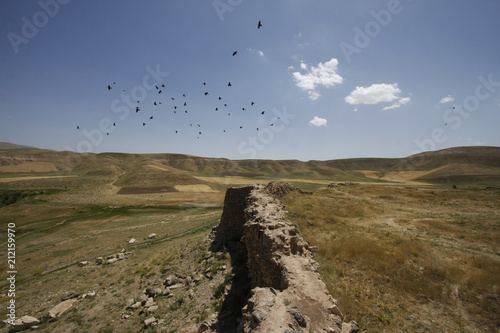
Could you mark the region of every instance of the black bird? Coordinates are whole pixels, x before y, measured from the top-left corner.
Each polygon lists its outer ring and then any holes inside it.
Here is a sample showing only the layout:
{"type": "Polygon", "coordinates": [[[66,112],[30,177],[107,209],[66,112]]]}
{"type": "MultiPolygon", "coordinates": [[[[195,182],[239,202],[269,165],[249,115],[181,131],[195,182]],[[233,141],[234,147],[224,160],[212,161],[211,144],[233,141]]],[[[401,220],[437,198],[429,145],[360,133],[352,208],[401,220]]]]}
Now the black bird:
{"type": "Polygon", "coordinates": [[[109,133],[107,132],[108,137],[109,135],[109,133]]]}
{"type": "Polygon", "coordinates": [[[163,85],[162,83],[162,87],[165,87],[164,83],[163,85]]]}
{"type": "Polygon", "coordinates": [[[158,104],[162,104],[162,102],[158,102],[158,104]]]}
{"type": "Polygon", "coordinates": [[[251,102],[252,107],[255,103],[253,102],[251,102]]]}
{"type": "Polygon", "coordinates": [[[143,126],[147,125],[145,124],[147,123],[143,123],[143,126]]]}
{"type": "Polygon", "coordinates": [[[205,92],[204,94],[205,96],[208,95],[208,92],[205,92]]]}
{"type": "Polygon", "coordinates": [[[111,90],[112,89],[110,85],[108,85],[108,90],[111,90]]]}
{"type": "Polygon", "coordinates": [[[260,20],[259,20],[258,24],[258,28],[259,30],[262,26],[262,24],[260,20]]]}
{"type": "Polygon", "coordinates": [[[114,124],[113,122],[113,126],[116,126],[115,122],[114,124]]]}
{"type": "Polygon", "coordinates": [[[198,127],[202,127],[198,124],[197,125],[198,127]]]}
{"type": "Polygon", "coordinates": [[[78,129],[81,127],[77,126],[77,130],[78,129]]]}
{"type": "Polygon", "coordinates": [[[264,115],[265,111],[262,111],[261,114],[264,115]]]}
{"type": "Polygon", "coordinates": [[[176,111],[174,111],[174,114],[176,114],[176,111]]]}
{"type": "Polygon", "coordinates": [[[240,126],[240,129],[242,129],[242,126],[240,126]]]}
{"type": "Polygon", "coordinates": [[[139,107],[136,107],[136,113],[140,111],[139,107]]]}
{"type": "Polygon", "coordinates": [[[178,133],[177,129],[175,132],[176,133],[178,133]]]}
{"type": "Polygon", "coordinates": [[[245,111],[245,108],[242,108],[243,111],[245,111]]]}
{"type": "Polygon", "coordinates": [[[224,104],[225,107],[227,107],[227,104],[224,104]]]}
{"type": "Polygon", "coordinates": [[[226,132],[224,129],[223,132],[226,132]]]}
{"type": "Polygon", "coordinates": [[[230,83],[229,81],[228,86],[231,86],[231,82],[230,83]]]}
{"type": "Polygon", "coordinates": [[[203,132],[199,132],[199,135],[203,134],[201,133],[203,132]]]}
{"type": "Polygon", "coordinates": [[[188,113],[187,109],[186,111],[185,109],[185,113],[188,113]]]}
{"type": "Polygon", "coordinates": [[[162,92],[162,90],[160,90],[159,89],[158,94],[161,94],[162,92]]]}
{"type": "Polygon", "coordinates": [[[218,111],[218,107],[217,108],[216,106],[215,111],[218,111]]]}
{"type": "Polygon", "coordinates": [[[171,96],[171,100],[174,100],[173,96],[172,98],[171,96]]]}
{"type": "Polygon", "coordinates": [[[138,105],[139,104],[139,100],[137,100],[138,105]]]}
{"type": "Polygon", "coordinates": [[[113,82],[113,84],[116,84],[116,82],[113,82]]]}
{"type": "Polygon", "coordinates": [[[256,128],[257,132],[259,129],[260,128],[256,128]]]}
{"type": "Polygon", "coordinates": [[[234,51],[232,55],[233,56],[235,56],[237,53],[237,51],[234,51]]]}
{"type": "Polygon", "coordinates": [[[157,104],[156,100],[154,103],[155,107],[157,104]]]}
{"type": "Polygon", "coordinates": [[[223,98],[219,97],[217,98],[220,100],[223,98]]]}
{"type": "Polygon", "coordinates": [[[184,95],[183,93],[183,97],[186,97],[185,93],[184,95]]]}
{"type": "Polygon", "coordinates": [[[194,125],[190,124],[191,127],[194,125]]]}
{"type": "Polygon", "coordinates": [[[177,109],[177,106],[174,106],[174,109],[177,109]]]}
{"type": "Polygon", "coordinates": [[[184,106],[188,105],[186,104],[188,103],[184,102],[184,106]]]}
{"type": "Polygon", "coordinates": [[[204,87],[206,84],[206,82],[203,82],[204,87]]]}
{"type": "Polygon", "coordinates": [[[159,88],[156,84],[155,87],[156,89],[160,89],[159,88]]]}
{"type": "Polygon", "coordinates": [[[149,119],[151,119],[149,120],[153,119],[153,117],[152,115],[149,119]]]}

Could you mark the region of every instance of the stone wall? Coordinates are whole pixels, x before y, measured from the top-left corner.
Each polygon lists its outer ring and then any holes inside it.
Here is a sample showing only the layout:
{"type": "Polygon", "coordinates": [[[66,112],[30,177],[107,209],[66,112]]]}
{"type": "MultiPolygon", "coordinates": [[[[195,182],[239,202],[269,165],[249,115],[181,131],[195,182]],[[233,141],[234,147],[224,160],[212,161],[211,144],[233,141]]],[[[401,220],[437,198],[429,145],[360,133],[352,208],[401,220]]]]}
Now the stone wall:
{"type": "Polygon", "coordinates": [[[286,212],[280,201],[272,196],[263,184],[238,188],[227,189],[222,219],[215,231],[215,238],[218,243],[240,240],[246,246],[248,274],[251,280],[251,290],[246,303],[242,309],[238,327],[239,332],[323,332],[354,333],[360,329],[355,322],[346,323],[336,301],[328,292],[318,272],[319,264],[312,258],[316,250],[300,237],[298,227],[286,218],[286,212]]]}

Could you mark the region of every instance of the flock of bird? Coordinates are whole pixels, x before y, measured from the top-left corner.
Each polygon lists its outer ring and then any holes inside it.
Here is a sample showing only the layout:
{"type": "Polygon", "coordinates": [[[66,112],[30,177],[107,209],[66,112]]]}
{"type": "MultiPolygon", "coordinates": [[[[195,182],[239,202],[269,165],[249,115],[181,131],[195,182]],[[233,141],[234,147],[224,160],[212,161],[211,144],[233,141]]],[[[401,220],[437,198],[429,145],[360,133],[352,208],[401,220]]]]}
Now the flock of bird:
{"type": "MultiPolygon", "coordinates": [[[[188,101],[184,92],[181,101],[175,99],[175,97],[170,97],[173,114],[177,114],[178,110],[181,113],[188,114],[188,101]]],[[[202,126],[198,123],[189,123],[189,127],[193,127],[197,129],[196,132],[197,139],[199,139],[203,132],[201,131],[202,126]]],[[[222,109],[230,110],[228,107],[228,103],[221,103],[213,108],[215,112],[222,111],[222,109]]],[[[157,85],[155,87],[157,94],[162,94],[165,89],[165,84],[157,85]]],[[[137,100],[137,105],[135,109],[135,113],[138,114],[141,110],[142,105],[140,103],[141,101],[137,100]]],[[[152,103],[156,107],[163,104],[158,95],[159,98],[152,103]]],[[[108,92],[115,88],[116,82],[107,85],[108,92]]],[[[204,92],[203,95],[208,96],[210,92],[206,91],[207,83],[203,82],[204,92]]],[[[256,104],[253,100],[247,104],[252,107],[256,104]]],[[[259,20],[257,27],[259,30],[262,26],[262,22],[259,20]]],[[[142,127],[147,125],[147,121],[142,121],[142,127]]],[[[180,132],[180,128],[174,129],[176,134],[180,132]]],[[[150,115],[148,120],[153,120],[155,116],[150,115]]],[[[222,101],[224,97],[218,96],[218,101],[222,101]]],[[[234,51],[231,56],[236,56],[238,51],[234,51]]],[[[226,87],[232,87],[230,80],[226,87]]],[[[246,111],[245,106],[241,107],[241,111],[246,111]]],[[[231,112],[225,111],[229,117],[231,116],[231,112]]],[[[265,115],[265,111],[261,111],[259,115],[265,115]]],[[[239,124],[239,129],[243,129],[243,125],[239,124]]],[[[222,132],[226,133],[226,129],[222,129],[222,132]]],[[[81,126],[77,126],[78,131],[81,126]]],[[[260,130],[257,126],[256,131],[260,130]]],[[[115,122],[112,126],[116,126],[115,122]]],[[[111,135],[108,131],[107,135],[111,135]]],[[[273,127],[273,124],[269,125],[273,127]]]]}

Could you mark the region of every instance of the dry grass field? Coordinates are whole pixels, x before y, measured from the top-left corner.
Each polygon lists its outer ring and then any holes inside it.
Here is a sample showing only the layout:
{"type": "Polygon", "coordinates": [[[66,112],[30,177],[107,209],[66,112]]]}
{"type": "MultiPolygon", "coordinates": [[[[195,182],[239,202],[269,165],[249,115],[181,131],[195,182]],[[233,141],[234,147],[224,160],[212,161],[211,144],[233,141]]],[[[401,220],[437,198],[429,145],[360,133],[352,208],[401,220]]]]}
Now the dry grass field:
{"type": "Polygon", "coordinates": [[[371,185],[356,185],[329,189],[320,189],[310,196],[292,193],[282,200],[286,206],[291,220],[299,225],[302,236],[312,244],[319,247],[317,258],[321,265],[321,274],[331,293],[338,299],[345,316],[356,321],[369,332],[497,332],[500,328],[500,190],[432,190],[412,188],[400,188],[371,185]]]}

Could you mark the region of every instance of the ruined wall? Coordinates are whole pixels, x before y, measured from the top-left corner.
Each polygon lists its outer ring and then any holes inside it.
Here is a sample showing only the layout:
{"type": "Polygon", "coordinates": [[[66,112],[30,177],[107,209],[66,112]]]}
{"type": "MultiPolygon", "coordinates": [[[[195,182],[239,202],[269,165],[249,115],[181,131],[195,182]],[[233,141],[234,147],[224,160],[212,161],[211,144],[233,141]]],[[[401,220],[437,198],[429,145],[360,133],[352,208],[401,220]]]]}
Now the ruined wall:
{"type": "Polygon", "coordinates": [[[286,212],[280,201],[272,196],[263,184],[239,188],[230,188],[226,193],[223,216],[220,224],[216,229],[216,240],[222,243],[240,238],[244,244],[248,254],[247,265],[252,288],[248,301],[242,310],[242,315],[238,330],[244,332],[320,332],[357,333],[359,328],[355,322],[346,323],[336,301],[328,292],[318,273],[319,265],[312,257],[316,250],[300,237],[298,227],[286,219],[286,212]]]}

